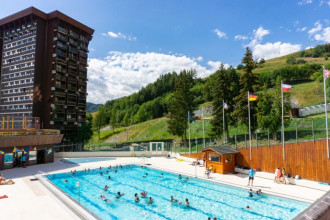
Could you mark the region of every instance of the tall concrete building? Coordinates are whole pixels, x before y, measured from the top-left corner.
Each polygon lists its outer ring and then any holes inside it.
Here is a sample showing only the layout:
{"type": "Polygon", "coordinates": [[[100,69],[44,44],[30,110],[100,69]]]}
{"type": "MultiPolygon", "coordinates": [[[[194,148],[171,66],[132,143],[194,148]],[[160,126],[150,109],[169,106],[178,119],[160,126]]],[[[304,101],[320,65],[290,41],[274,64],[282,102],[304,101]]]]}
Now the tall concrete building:
{"type": "Polygon", "coordinates": [[[68,142],[73,141],[79,126],[86,120],[87,72],[88,43],[92,38],[94,30],[58,11],[54,11],[47,14],[35,8],[31,7],[0,20],[0,48],[1,54],[0,61],[1,65],[0,104],[0,117],[40,117],[41,125],[42,128],[59,129],[64,136],[63,141],[68,142]]]}

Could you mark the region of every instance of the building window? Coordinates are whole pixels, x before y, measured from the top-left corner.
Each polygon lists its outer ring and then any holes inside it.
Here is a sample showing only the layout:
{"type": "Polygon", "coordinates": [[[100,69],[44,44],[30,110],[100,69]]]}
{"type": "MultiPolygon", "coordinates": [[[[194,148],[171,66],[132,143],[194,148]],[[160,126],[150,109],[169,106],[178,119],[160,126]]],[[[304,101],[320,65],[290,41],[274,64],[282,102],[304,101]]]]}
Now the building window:
{"type": "Polygon", "coordinates": [[[37,155],[36,151],[30,151],[29,154],[29,165],[32,165],[37,164],[37,155]]]}
{"type": "Polygon", "coordinates": [[[226,156],[225,154],[226,158],[225,162],[227,163],[232,161],[231,158],[231,154],[226,154],[226,156]]]}
{"type": "Polygon", "coordinates": [[[218,162],[220,162],[220,155],[215,153],[209,153],[209,161],[218,162]]]}

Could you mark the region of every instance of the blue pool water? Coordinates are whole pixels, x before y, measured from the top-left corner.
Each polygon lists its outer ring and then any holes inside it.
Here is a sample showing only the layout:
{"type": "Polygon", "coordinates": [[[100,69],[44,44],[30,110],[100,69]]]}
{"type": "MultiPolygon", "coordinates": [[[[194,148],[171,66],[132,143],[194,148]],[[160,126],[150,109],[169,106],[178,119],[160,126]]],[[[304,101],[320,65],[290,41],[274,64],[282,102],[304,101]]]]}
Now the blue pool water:
{"type": "Polygon", "coordinates": [[[80,163],[86,163],[93,162],[108,161],[113,160],[116,158],[106,157],[97,157],[95,158],[71,158],[61,159],[60,161],[64,162],[65,163],[75,163],[73,164],[80,163]]]}
{"type": "Polygon", "coordinates": [[[249,198],[247,190],[242,189],[219,184],[192,178],[187,181],[183,181],[184,177],[180,180],[177,174],[170,173],[158,170],[134,165],[109,169],[107,168],[98,169],[87,172],[80,171],[75,174],[64,173],[46,176],[50,181],[74,199],[78,201],[78,189],[75,184],[79,181],[81,185],[79,199],[81,204],[90,211],[102,219],[206,219],[209,217],[217,217],[217,219],[292,219],[309,206],[309,204],[274,196],[265,195],[249,198]],[[169,203],[170,195],[182,202],[188,197],[190,204],[190,208],[183,205],[169,203]],[[141,198],[140,192],[145,191],[154,199],[154,204],[148,204],[146,198],[141,198]],[[111,205],[99,198],[102,194],[111,201],[111,205]],[[134,193],[139,193],[140,202],[136,203],[134,200],[134,193]],[[126,194],[118,199],[114,197],[118,191],[126,194]],[[109,186],[107,191],[102,190],[105,185],[109,186]],[[252,209],[244,209],[248,204],[252,209]],[[149,173],[147,177],[143,177],[145,173],[149,173]],[[108,181],[108,175],[112,177],[108,181]],[[69,180],[66,184],[64,180],[69,180]],[[103,173],[102,177],[99,172],[103,173]],[[163,177],[159,176],[163,173],[163,177]]]}

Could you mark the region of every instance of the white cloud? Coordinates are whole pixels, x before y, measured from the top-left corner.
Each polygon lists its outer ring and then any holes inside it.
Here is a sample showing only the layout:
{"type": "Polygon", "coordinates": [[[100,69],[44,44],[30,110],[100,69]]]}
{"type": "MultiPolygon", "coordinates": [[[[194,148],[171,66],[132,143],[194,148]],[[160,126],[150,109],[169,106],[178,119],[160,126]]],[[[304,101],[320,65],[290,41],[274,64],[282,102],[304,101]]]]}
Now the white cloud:
{"type": "Polygon", "coordinates": [[[321,33],[316,34],[314,35],[314,39],[317,41],[323,41],[327,43],[330,43],[330,27],[326,27],[328,28],[324,28],[321,33]]]}
{"type": "Polygon", "coordinates": [[[323,6],[321,5],[325,4],[329,6],[330,6],[330,1],[325,1],[321,0],[319,4],[319,6],[323,6]]]}
{"type": "MultiPolygon", "coordinates": [[[[198,77],[205,77],[215,72],[220,67],[221,63],[220,61],[207,61],[208,66],[203,66],[197,63],[197,61],[192,58],[187,57],[183,55],[179,56],[153,52],[143,53],[124,53],[115,51],[111,51],[108,56],[103,59],[89,59],[88,78],[88,101],[96,103],[104,103],[105,101],[129,95],[138,91],[141,87],[153,82],[162,74],[174,71],[179,72],[184,69],[194,69],[197,71],[198,77]]],[[[229,65],[225,63],[225,67],[229,67],[229,65]]]]}
{"type": "Polygon", "coordinates": [[[306,50],[314,48],[313,46],[308,46],[304,49],[306,50]]]}
{"type": "Polygon", "coordinates": [[[265,29],[261,26],[258,29],[254,30],[253,31],[253,37],[249,44],[246,46],[251,47],[253,48],[256,45],[260,43],[263,39],[264,36],[269,34],[270,32],[269,30],[265,29]]]}
{"type": "Polygon", "coordinates": [[[124,34],[119,32],[117,33],[109,31],[110,32],[100,34],[103,36],[106,36],[117,39],[123,39],[131,41],[136,40],[137,38],[133,36],[124,34]]]}
{"type": "Polygon", "coordinates": [[[302,32],[307,30],[307,27],[303,27],[301,28],[297,28],[297,31],[302,32]]]}
{"type": "Polygon", "coordinates": [[[200,56],[195,59],[198,61],[203,61],[203,57],[201,56],[200,56]]]}
{"type": "Polygon", "coordinates": [[[269,59],[276,57],[283,56],[301,50],[301,45],[299,44],[294,44],[278,42],[273,43],[259,44],[258,44],[253,47],[253,54],[256,59],[262,59],[260,58],[269,59]]]}
{"type": "Polygon", "coordinates": [[[214,31],[219,38],[227,38],[227,34],[223,32],[218,29],[215,29],[214,31]]]}
{"type": "Polygon", "coordinates": [[[312,4],[313,0],[303,0],[299,2],[298,1],[298,5],[312,4]]]}
{"type": "Polygon", "coordinates": [[[247,36],[243,35],[237,35],[233,38],[236,40],[246,40],[249,38],[247,36]]]}
{"type": "Polygon", "coordinates": [[[320,31],[321,29],[322,31],[322,24],[318,21],[314,23],[314,28],[310,29],[308,32],[309,35],[312,35],[320,31]]]}

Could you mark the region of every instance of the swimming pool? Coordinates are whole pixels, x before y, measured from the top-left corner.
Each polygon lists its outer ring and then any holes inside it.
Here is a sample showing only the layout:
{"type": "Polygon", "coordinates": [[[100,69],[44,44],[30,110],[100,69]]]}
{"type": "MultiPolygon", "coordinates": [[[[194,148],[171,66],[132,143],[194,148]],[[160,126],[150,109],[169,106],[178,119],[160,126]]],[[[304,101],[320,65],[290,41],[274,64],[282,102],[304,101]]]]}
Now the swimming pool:
{"type": "Polygon", "coordinates": [[[74,199],[80,202],[87,209],[102,219],[207,219],[207,217],[216,217],[219,219],[292,219],[309,206],[309,204],[274,196],[267,195],[248,197],[247,190],[242,189],[193,178],[186,181],[179,179],[177,174],[170,173],[146,167],[142,167],[135,165],[126,166],[108,169],[108,168],[97,169],[86,172],[80,171],[73,175],[64,173],[46,176],[50,181],[74,199]],[[182,202],[188,197],[191,206],[187,208],[182,205],[169,203],[170,195],[182,202]],[[154,204],[147,204],[147,199],[141,197],[139,192],[146,191],[154,200],[154,204]],[[99,198],[102,194],[111,201],[111,205],[99,198]],[[140,202],[136,203],[134,200],[134,193],[139,193],[140,202]],[[126,194],[118,199],[114,197],[118,191],[126,194]],[[75,183],[80,182],[80,196],[78,196],[78,188],[75,183]],[[107,191],[102,190],[105,185],[109,186],[107,191]],[[252,209],[244,209],[248,204],[252,209]],[[147,173],[148,177],[142,177],[147,173]],[[107,179],[110,174],[111,180],[107,179]],[[68,180],[67,184],[64,180],[68,180]]]}
{"type": "Polygon", "coordinates": [[[82,163],[97,162],[106,161],[115,160],[115,158],[107,157],[93,157],[89,158],[70,158],[60,159],[61,162],[66,163],[73,164],[82,163]]]}

